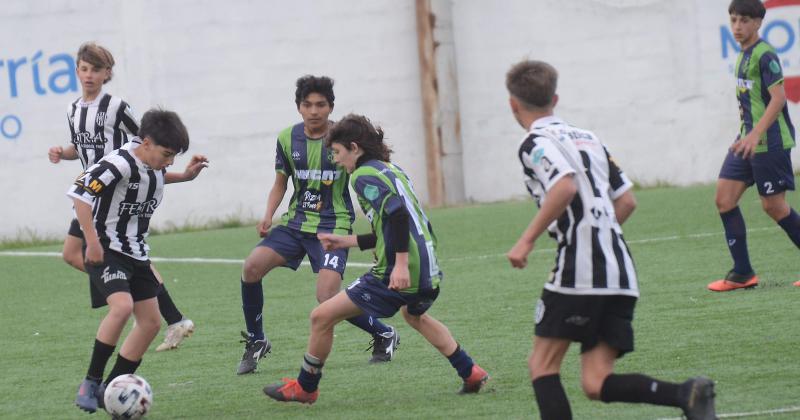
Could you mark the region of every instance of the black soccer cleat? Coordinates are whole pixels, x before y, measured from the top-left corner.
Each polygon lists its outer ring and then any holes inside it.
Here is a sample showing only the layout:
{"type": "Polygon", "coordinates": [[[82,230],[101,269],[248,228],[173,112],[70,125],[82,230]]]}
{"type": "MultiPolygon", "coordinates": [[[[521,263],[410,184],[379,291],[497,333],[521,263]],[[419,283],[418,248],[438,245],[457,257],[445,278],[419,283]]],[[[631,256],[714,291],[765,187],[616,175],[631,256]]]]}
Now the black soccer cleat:
{"type": "Polygon", "coordinates": [[[266,337],[262,340],[253,340],[247,332],[241,332],[244,339],[239,342],[245,343],[245,349],[237,370],[237,374],[240,375],[254,372],[257,367],[258,361],[271,351],[271,343],[266,337]]]}
{"type": "Polygon", "coordinates": [[[100,381],[84,379],[80,385],[75,401],[75,404],[82,410],[93,414],[98,408],[98,389],[100,386],[100,381]]]}
{"type": "Polygon", "coordinates": [[[682,409],[688,420],[716,420],[718,419],[715,413],[715,401],[714,384],[712,380],[706,377],[701,376],[689,379],[680,386],[679,397],[682,409]]]}
{"type": "Polygon", "coordinates": [[[399,336],[396,330],[390,326],[391,332],[377,335],[373,337],[373,339],[370,345],[367,349],[368,350],[372,349],[372,356],[369,362],[370,364],[388,362],[392,360],[395,351],[399,344],[399,336]]]}

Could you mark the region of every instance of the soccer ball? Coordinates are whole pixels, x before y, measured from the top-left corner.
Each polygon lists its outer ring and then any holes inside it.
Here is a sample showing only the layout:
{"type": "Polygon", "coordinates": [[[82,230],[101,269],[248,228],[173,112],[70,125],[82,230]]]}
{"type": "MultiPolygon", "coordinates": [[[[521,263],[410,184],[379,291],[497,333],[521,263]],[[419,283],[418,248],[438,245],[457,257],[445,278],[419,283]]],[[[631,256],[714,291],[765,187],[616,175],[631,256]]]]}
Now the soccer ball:
{"type": "Polygon", "coordinates": [[[108,385],[105,391],[104,396],[105,409],[114,419],[139,419],[145,415],[149,410],[153,401],[153,394],[150,386],[144,378],[134,374],[125,374],[114,378],[108,385]]]}

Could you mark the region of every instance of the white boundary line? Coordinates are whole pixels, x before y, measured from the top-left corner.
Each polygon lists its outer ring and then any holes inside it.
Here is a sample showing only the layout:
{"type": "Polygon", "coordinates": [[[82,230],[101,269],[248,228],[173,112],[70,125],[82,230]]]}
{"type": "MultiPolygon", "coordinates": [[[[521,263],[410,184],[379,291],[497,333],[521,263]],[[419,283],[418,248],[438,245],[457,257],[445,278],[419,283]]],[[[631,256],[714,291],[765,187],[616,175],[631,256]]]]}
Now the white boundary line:
{"type": "MultiPolygon", "coordinates": [[[[726,418],[741,418],[746,417],[759,416],[781,414],[789,413],[800,412],[800,406],[791,406],[789,407],[781,408],[749,412],[735,413],[731,413],[717,414],[717,417],[721,419],[726,418]]],[[[671,417],[667,418],[659,418],[655,420],[682,420],[684,417],[671,417]]]]}
{"type": "MultiPolygon", "coordinates": [[[[180,263],[234,264],[239,265],[244,263],[244,259],[202,258],[200,257],[182,258],[153,257],[150,261],[157,262],[180,263]]],[[[657,242],[662,242],[686,239],[690,239],[703,238],[715,236],[721,236],[722,232],[688,234],[686,235],[678,235],[632,240],[626,242],[629,244],[643,244],[657,242]]],[[[61,257],[61,253],[57,252],[4,251],[0,251],[0,257],[61,257]]],[[[505,257],[505,254],[486,254],[488,255],[469,256],[441,259],[444,262],[471,260],[476,260],[505,257]]],[[[348,262],[347,265],[355,267],[373,267],[371,263],[348,262]]],[[[777,229],[774,227],[764,227],[762,228],[747,229],[748,233],[752,233],[757,232],[777,229]]],[[[556,248],[536,248],[532,253],[539,253],[543,252],[554,251],[556,248]]],[[[303,260],[302,265],[310,265],[307,261],[303,260]]]]}

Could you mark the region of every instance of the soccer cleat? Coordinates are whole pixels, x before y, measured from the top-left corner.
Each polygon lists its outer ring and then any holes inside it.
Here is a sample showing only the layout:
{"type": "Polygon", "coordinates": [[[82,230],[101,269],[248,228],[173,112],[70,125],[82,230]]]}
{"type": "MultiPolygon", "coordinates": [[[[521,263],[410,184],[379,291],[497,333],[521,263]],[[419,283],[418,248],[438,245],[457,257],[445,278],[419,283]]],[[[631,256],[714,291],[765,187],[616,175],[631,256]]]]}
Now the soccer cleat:
{"type": "Polygon", "coordinates": [[[282,382],[269,385],[263,388],[263,392],[268,396],[278,401],[287,402],[298,402],[312,405],[317,399],[319,394],[319,390],[310,393],[305,391],[301,386],[296,379],[282,378],[282,382]]]}
{"type": "Polygon", "coordinates": [[[679,393],[679,398],[682,410],[688,420],[718,420],[715,411],[715,401],[714,384],[712,380],[706,377],[699,376],[688,380],[681,385],[679,393]]]}
{"type": "Polygon", "coordinates": [[[799,287],[800,287],[800,281],[797,281],[793,283],[794,286],[799,287]]]}
{"type": "Polygon", "coordinates": [[[245,350],[238,367],[237,374],[240,375],[250,373],[255,371],[257,367],[258,361],[271,351],[271,343],[266,337],[262,340],[253,340],[248,333],[243,331],[241,334],[246,339],[239,341],[245,344],[245,350]]]}
{"type": "Polygon", "coordinates": [[[107,385],[106,383],[101,383],[97,388],[95,393],[97,400],[98,404],[98,408],[103,409],[105,408],[104,396],[107,385]]]}
{"type": "Polygon", "coordinates": [[[464,379],[462,387],[459,393],[462,394],[474,393],[478,393],[480,390],[490,378],[487,372],[484,370],[477,364],[473,364],[472,370],[470,376],[464,379]]]}
{"type": "Polygon", "coordinates": [[[156,349],[157,352],[176,349],[185,338],[190,336],[194,333],[195,326],[192,320],[188,319],[182,319],[182,320],[174,324],[168,326],[164,341],[156,349]]]}
{"type": "Polygon", "coordinates": [[[84,379],[80,386],[74,403],[82,410],[92,413],[98,410],[98,389],[100,385],[99,381],[87,379],[84,379]]]}
{"type": "Polygon", "coordinates": [[[718,292],[724,292],[739,289],[744,289],[756,287],[759,282],[758,276],[752,272],[746,275],[738,274],[731,270],[724,279],[717,280],[707,285],[708,290],[718,292]]]}
{"type": "Polygon", "coordinates": [[[393,359],[394,352],[397,348],[399,344],[399,335],[395,329],[390,326],[391,332],[381,334],[374,336],[372,341],[367,349],[368,350],[372,349],[372,356],[369,362],[370,364],[388,362],[393,359]]]}

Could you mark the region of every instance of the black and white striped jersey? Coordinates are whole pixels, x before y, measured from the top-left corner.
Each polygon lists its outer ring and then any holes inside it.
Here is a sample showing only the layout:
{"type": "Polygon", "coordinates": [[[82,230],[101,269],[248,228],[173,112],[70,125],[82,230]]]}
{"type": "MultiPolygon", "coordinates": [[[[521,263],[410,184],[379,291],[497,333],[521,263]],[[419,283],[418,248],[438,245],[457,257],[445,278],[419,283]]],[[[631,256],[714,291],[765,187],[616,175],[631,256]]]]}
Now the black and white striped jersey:
{"type": "Polygon", "coordinates": [[[613,201],[632,187],[632,183],[611,158],[606,148],[592,132],[571,126],[556,117],[550,116],[536,120],[520,146],[518,155],[523,167],[526,187],[540,207],[546,200],[548,192],[554,183],[571,173],[579,190],[563,214],[548,227],[549,234],[558,242],[556,264],[545,287],[551,291],[567,294],[596,295],[625,295],[638,297],[638,286],[634,264],[614,211],[613,201]]]}
{"type": "Polygon", "coordinates": [[[119,148],[128,142],[130,138],[138,134],[138,123],[129,105],[120,98],[106,93],[101,92],[92,102],[84,102],[80,97],[68,106],[68,120],[71,136],[71,142],[76,149],[84,169],[96,163],[104,156],[119,148]]]}
{"type": "Polygon", "coordinates": [[[107,155],[82,173],[68,191],[66,195],[80,200],[92,206],[94,225],[103,246],[140,260],[148,260],[149,247],[145,240],[148,234],[150,218],[162,200],[165,170],[156,171],[151,169],[135,156],[133,150],[141,145],[138,138],[132,138],[132,141],[107,155]]]}

